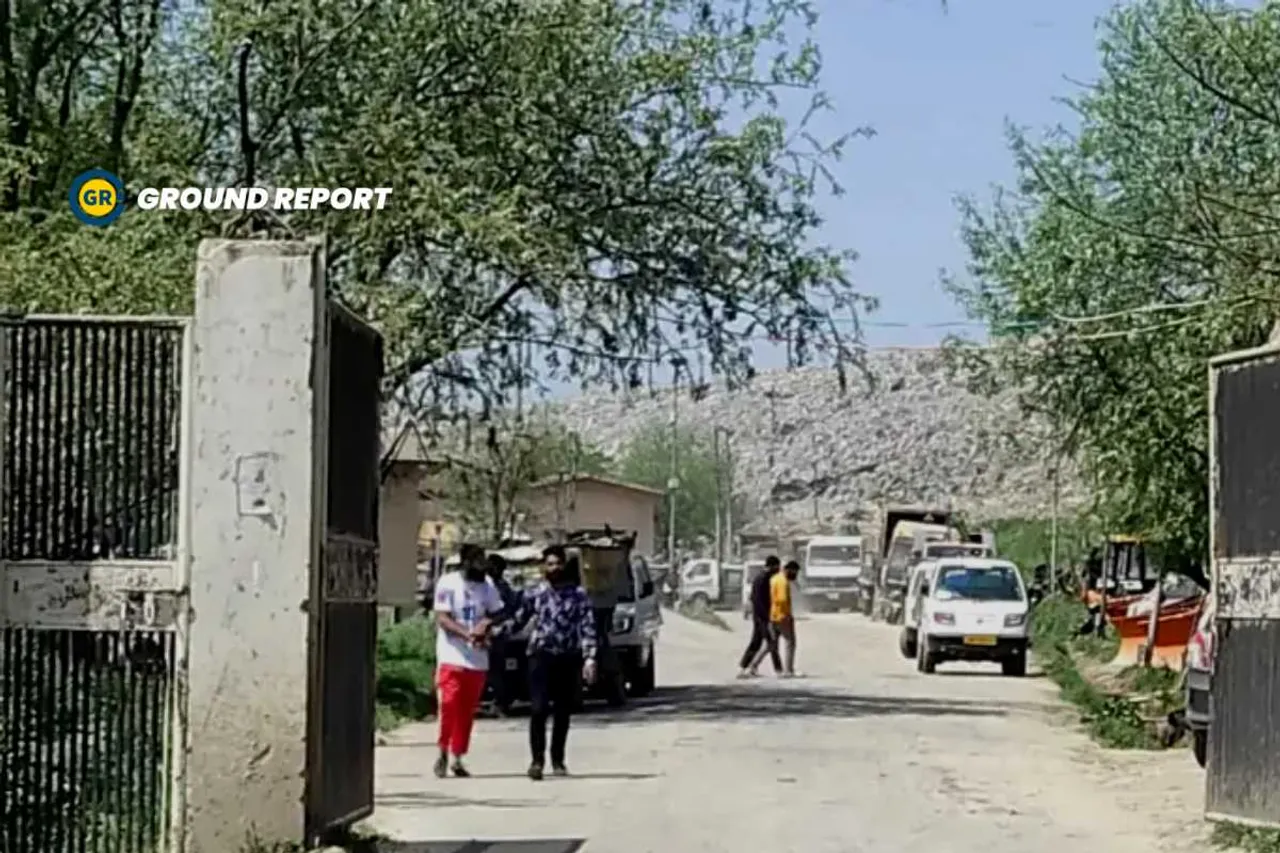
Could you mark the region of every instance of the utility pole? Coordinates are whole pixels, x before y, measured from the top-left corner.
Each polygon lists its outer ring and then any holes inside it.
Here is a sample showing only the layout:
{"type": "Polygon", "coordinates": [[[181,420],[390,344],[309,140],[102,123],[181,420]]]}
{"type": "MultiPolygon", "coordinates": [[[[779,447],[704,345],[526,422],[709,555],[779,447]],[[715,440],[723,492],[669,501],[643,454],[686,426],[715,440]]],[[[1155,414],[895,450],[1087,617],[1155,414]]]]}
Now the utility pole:
{"type": "Polygon", "coordinates": [[[676,548],[677,500],[680,487],[678,450],[679,366],[678,364],[673,366],[672,399],[671,441],[670,458],[671,468],[668,484],[668,560],[672,571],[677,571],[676,548]]]}
{"type": "Polygon", "coordinates": [[[1051,472],[1052,494],[1051,525],[1050,584],[1050,589],[1055,591],[1059,588],[1057,584],[1058,566],[1059,538],[1059,470],[1056,462],[1051,472]]]}
{"type": "MultiPolygon", "coordinates": [[[[768,455],[770,473],[776,472],[777,415],[776,406],[776,393],[770,388],[763,393],[769,402],[770,416],[770,439],[768,455]]],[[[771,487],[769,499],[771,523],[775,532],[775,536],[779,534],[780,523],[777,514],[777,506],[776,493],[771,487]]]]}
{"type": "Polygon", "coordinates": [[[733,474],[733,460],[731,448],[731,441],[732,431],[723,427],[724,437],[724,468],[725,492],[724,517],[725,537],[727,544],[727,555],[730,560],[736,559],[736,553],[733,526],[733,501],[734,497],[733,474]]]}
{"type": "Polygon", "coordinates": [[[720,563],[724,561],[724,554],[722,534],[722,522],[723,492],[721,478],[721,460],[720,427],[716,425],[713,429],[713,470],[715,486],[714,544],[715,559],[720,563]]]}
{"type": "Polygon", "coordinates": [[[821,527],[820,496],[818,491],[816,485],[820,477],[818,464],[814,462],[813,469],[813,501],[815,528],[815,532],[821,532],[821,527]]]}

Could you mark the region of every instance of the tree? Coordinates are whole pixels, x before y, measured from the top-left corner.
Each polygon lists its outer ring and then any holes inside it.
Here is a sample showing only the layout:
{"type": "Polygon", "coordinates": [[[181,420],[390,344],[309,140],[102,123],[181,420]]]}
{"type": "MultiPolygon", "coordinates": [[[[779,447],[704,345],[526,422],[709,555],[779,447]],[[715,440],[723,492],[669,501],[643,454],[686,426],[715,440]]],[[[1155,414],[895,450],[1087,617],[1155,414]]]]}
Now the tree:
{"type": "MultiPolygon", "coordinates": [[[[723,447],[718,461],[710,434],[695,430],[679,430],[674,438],[669,425],[655,423],[635,434],[620,453],[617,465],[618,474],[624,480],[666,491],[672,472],[672,454],[674,442],[678,488],[675,492],[678,541],[687,546],[701,538],[710,539],[715,533],[717,506],[722,509],[729,504],[728,490],[732,481],[733,461],[729,450],[723,447]]],[[[658,526],[658,538],[665,543],[668,534],[672,493],[668,491],[664,500],[658,526]]],[[[742,522],[741,506],[736,504],[732,507],[736,518],[742,522]]]]}
{"type": "Polygon", "coordinates": [[[461,522],[467,534],[486,541],[499,541],[515,526],[520,500],[530,485],[563,473],[607,474],[612,466],[610,458],[576,434],[550,423],[533,423],[505,418],[485,425],[479,441],[467,441],[455,464],[447,472],[444,490],[446,508],[461,522]]]}
{"type": "Polygon", "coordinates": [[[1019,174],[1016,190],[999,193],[989,207],[963,202],[964,234],[970,253],[969,278],[950,283],[970,315],[990,325],[991,348],[956,347],[956,356],[981,388],[1014,383],[1027,412],[1050,419],[1063,454],[1078,457],[1095,488],[1101,517],[1115,529],[1141,530],[1164,540],[1175,561],[1187,569],[1207,556],[1207,359],[1218,353],[1261,343],[1274,318],[1280,238],[1271,209],[1280,194],[1280,119],[1271,82],[1280,71],[1280,5],[1270,1],[1254,12],[1196,0],[1148,0],[1113,11],[1101,30],[1102,78],[1070,102],[1081,124],[1078,134],[1059,130],[1038,143],[1020,130],[1010,132],[1019,174]]]}
{"type": "Polygon", "coordinates": [[[246,0],[0,0],[0,54],[7,137],[0,145],[0,303],[25,310],[188,311],[194,243],[209,235],[328,236],[330,277],[342,297],[373,318],[388,336],[389,389],[423,416],[506,402],[510,388],[544,378],[638,386],[652,360],[681,364],[688,347],[705,349],[716,372],[735,382],[751,376],[749,337],[763,333],[790,340],[798,361],[824,349],[841,368],[854,357],[854,333],[831,318],[864,305],[846,277],[848,253],[811,242],[819,217],[812,203],[845,139],[819,143],[801,126],[787,127],[776,111],[777,92],[808,94],[816,111],[827,105],[817,86],[821,61],[812,43],[784,46],[784,33],[816,20],[803,0],[546,0],[428,0],[284,0],[266,5],[246,0]],[[70,177],[91,166],[119,172],[129,188],[185,185],[394,186],[389,209],[375,213],[307,211],[267,216],[196,212],[128,213],[105,231],[82,227],[68,215],[65,194],[70,177]]]}

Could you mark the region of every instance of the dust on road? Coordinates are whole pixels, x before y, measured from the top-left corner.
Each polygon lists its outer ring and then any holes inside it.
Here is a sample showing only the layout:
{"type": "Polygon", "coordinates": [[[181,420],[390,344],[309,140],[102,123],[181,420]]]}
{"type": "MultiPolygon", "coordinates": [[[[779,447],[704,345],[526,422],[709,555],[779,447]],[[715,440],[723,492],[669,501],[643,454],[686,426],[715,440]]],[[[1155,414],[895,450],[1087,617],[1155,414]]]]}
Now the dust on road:
{"type": "Polygon", "coordinates": [[[736,619],[731,633],[676,617],[668,618],[659,649],[659,692],[623,711],[590,713],[575,719],[568,758],[574,777],[533,783],[523,776],[527,761],[524,719],[480,722],[473,747],[471,780],[436,780],[431,774],[434,728],[416,724],[396,732],[379,751],[376,829],[397,840],[579,839],[587,853],[638,853],[763,850],[815,853],[1016,853],[1088,850],[1092,853],[1179,853],[1206,849],[1200,818],[1201,773],[1186,753],[1105,753],[1074,729],[1046,678],[1004,679],[995,667],[952,665],[925,677],[897,655],[894,630],[850,614],[809,617],[799,624],[799,667],[808,677],[792,680],[734,681],[735,660],[746,637],[736,619]]]}

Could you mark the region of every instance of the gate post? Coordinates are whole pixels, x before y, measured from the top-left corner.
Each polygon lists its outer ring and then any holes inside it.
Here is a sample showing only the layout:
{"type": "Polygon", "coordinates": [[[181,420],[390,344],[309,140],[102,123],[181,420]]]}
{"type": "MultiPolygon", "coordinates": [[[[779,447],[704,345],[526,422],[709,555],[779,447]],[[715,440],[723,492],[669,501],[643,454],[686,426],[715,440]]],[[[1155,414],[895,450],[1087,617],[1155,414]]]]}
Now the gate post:
{"type": "Polygon", "coordinates": [[[234,853],[251,837],[270,843],[302,841],[305,832],[309,670],[313,659],[324,509],[315,498],[324,488],[317,480],[325,454],[321,392],[316,389],[318,354],[326,343],[323,249],[316,243],[209,240],[200,245],[193,330],[191,498],[191,609],[188,794],[188,852],[234,853]]]}

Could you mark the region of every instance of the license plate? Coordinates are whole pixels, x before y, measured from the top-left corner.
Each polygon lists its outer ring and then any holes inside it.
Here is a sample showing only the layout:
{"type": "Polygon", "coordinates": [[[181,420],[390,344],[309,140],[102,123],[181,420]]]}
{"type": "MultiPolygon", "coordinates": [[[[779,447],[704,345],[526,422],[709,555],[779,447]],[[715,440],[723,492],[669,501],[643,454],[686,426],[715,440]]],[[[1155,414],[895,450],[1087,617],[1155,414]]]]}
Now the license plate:
{"type": "Polygon", "coordinates": [[[507,671],[513,671],[517,670],[518,666],[518,660],[514,659],[509,659],[505,661],[505,667],[507,671]]]}
{"type": "Polygon", "coordinates": [[[826,599],[834,601],[839,600],[840,594],[836,592],[826,592],[826,599]]]}
{"type": "Polygon", "coordinates": [[[997,644],[997,637],[989,635],[978,635],[976,636],[965,636],[963,640],[965,645],[980,646],[993,646],[997,644]]]}

